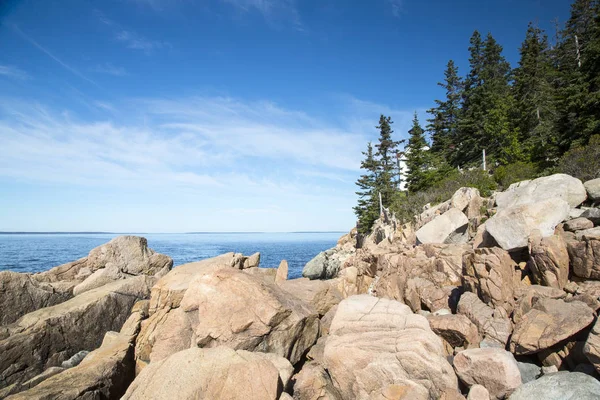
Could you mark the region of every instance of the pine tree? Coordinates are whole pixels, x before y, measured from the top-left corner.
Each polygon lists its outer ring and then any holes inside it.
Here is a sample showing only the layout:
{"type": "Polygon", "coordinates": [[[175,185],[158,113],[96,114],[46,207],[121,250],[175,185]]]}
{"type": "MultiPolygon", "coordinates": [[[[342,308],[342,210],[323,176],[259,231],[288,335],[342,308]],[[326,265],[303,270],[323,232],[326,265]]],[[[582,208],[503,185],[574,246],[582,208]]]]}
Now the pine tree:
{"type": "Polygon", "coordinates": [[[394,141],[392,138],[391,117],[380,116],[379,124],[376,128],[380,131],[379,141],[376,146],[377,150],[376,155],[378,158],[378,170],[376,182],[376,189],[381,194],[383,206],[387,207],[391,204],[395,189],[395,183],[397,180],[393,178],[397,172],[397,163],[398,145],[404,141],[394,141]]]}
{"type": "Polygon", "coordinates": [[[405,155],[406,157],[406,165],[408,170],[406,180],[409,193],[413,193],[424,190],[431,186],[432,180],[430,153],[423,129],[421,127],[416,113],[415,113],[412,127],[409,131],[409,139],[405,155]]]}
{"type": "Polygon", "coordinates": [[[555,105],[555,91],[553,85],[553,76],[552,61],[547,37],[541,30],[530,23],[527,30],[526,37],[520,49],[520,58],[519,65],[514,72],[514,113],[520,136],[520,140],[524,145],[524,150],[529,154],[532,161],[548,165],[558,157],[558,135],[555,128],[557,113],[555,105]]]}
{"type": "Polygon", "coordinates": [[[372,145],[370,141],[367,146],[367,151],[362,153],[365,157],[360,166],[365,172],[355,183],[360,188],[356,193],[359,197],[357,206],[353,208],[359,222],[358,227],[360,233],[368,233],[374,222],[379,216],[378,194],[376,192],[376,186],[378,166],[378,162],[374,157],[372,145]]]}
{"type": "Polygon", "coordinates": [[[445,90],[446,96],[446,100],[435,100],[436,106],[428,111],[433,117],[428,120],[427,130],[429,131],[432,143],[431,148],[432,153],[439,156],[443,160],[452,163],[454,154],[453,151],[457,145],[458,135],[458,125],[463,86],[462,80],[458,74],[458,69],[453,60],[449,60],[444,74],[445,78],[443,83],[437,84],[445,90]]]}

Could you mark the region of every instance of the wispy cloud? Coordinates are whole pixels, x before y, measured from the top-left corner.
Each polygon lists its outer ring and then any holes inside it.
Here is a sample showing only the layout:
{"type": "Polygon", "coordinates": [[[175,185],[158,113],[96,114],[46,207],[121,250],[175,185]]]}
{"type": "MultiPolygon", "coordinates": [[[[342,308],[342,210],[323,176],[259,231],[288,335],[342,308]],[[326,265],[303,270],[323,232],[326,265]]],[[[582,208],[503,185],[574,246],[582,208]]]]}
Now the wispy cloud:
{"type": "Polygon", "coordinates": [[[404,0],[387,0],[391,7],[391,11],[393,16],[399,19],[403,11],[403,6],[404,0]]]}
{"type": "Polygon", "coordinates": [[[278,26],[291,21],[292,24],[295,29],[301,31],[305,31],[306,29],[301,19],[295,0],[221,0],[222,2],[230,4],[240,11],[245,12],[257,11],[263,15],[266,21],[273,25],[278,26]]]}
{"type": "Polygon", "coordinates": [[[35,40],[22,31],[16,24],[12,24],[12,29],[16,32],[25,40],[31,44],[43,53],[45,54],[68,71],[82,79],[98,87],[100,87],[96,82],[91,79],[87,77],[78,70],[60,59],[49,50],[40,44],[35,40]]]}
{"type": "Polygon", "coordinates": [[[128,75],[128,73],[124,67],[119,67],[115,66],[110,63],[104,63],[106,64],[98,65],[90,70],[99,73],[105,74],[122,77],[128,75]]]}
{"type": "Polygon", "coordinates": [[[100,11],[98,10],[93,10],[101,23],[112,28],[115,39],[125,44],[127,48],[143,51],[147,54],[149,54],[156,50],[167,48],[173,48],[170,42],[150,39],[130,29],[124,27],[109,18],[100,11]]]}
{"type": "Polygon", "coordinates": [[[125,43],[128,48],[137,50],[141,50],[147,53],[149,53],[155,50],[172,47],[170,43],[165,41],[150,40],[140,35],[135,32],[126,30],[122,30],[116,34],[116,39],[120,41],[125,43]]]}
{"type": "Polygon", "coordinates": [[[8,65],[0,65],[0,76],[4,76],[7,77],[21,80],[25,80],[30,79],[30,76],[26,72],[22,70],[17,67],[8,65]]]}

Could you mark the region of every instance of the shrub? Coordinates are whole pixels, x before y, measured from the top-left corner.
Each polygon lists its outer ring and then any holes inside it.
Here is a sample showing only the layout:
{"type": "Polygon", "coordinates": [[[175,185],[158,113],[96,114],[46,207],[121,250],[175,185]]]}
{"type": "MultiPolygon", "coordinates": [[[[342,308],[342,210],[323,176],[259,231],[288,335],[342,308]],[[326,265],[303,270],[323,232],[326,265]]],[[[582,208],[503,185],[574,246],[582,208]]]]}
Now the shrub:
{"type": "Polygon", "coordinates": [[[493,175],[494,180],[498,183],[500,187],[504,189],[508,188],[511,184],[522,181],[536,178],[540,176],[537,166],[535,164],[528,162],[518,162],[501,166],[495,168],[493,175]]]}
{"type": "Polygon", "coordinates": [[[600,177],[600,135],[595,135],[590,138],[588,145],[574,148],[565,153],[559,162],[557,169],[558,172],[564,173],[575,177],[585,182],[586,181],[600,177]]]}
{"type": "Polygon", "coordinates": [[[432,187],[424,191],[413,193],[401,193],[395,198],[391,208],[399,220],[403,222],[412,221],[414,216],[421,213],[424,205],[428,204],[435,205],[450,199],[455,192],[462,187],[473,187],[478,189],[483,197],[490,196],[493,190],[497,189],[497,184],[487,172],[479,169],[459,172],[455,170],[450,173],[443,179],[432,187]]]}

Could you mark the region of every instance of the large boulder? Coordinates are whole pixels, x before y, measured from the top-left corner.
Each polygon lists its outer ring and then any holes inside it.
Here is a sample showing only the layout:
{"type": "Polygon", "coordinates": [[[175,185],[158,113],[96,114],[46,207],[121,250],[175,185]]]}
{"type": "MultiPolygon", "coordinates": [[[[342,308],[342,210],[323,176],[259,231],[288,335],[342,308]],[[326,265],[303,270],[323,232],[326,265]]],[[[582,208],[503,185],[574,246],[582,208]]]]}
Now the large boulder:
{"type": "Polygon", "coordinates": [[[12,400],[29,399],[43,400],[48,399],[67,400],[84,399],[116,399],[122,396],[135,376],[132,339],[131,335],[108,332],[104,338],[101,347],[88,354],[78,366],[66,370],[47,379],[30,389],[8,398],[12,400]]]}
{"type": "Polygon", "coordinates": [[[557,225],[568,218],[570,207],[567,202],[559,198],[549,198],[538,202],[521,204],[503,208],[486,222],[486,230],[496,241],[503,249],[508,251],[527,247],[529,238],[534,230],[539,230],[542,237],[552,236],[557,225]]]}
{"type": "Polygon", "coordinates": [[[454,194],[451,199],[451,206],[465,213],[468,219],[475,218],[479,216],[481,212],[481,208],[483,204],[483,200],[478,189],[469,187],[464,187],[457,190],[454,194]]]}
{"type": "Polygon", "coordinates": [[[311,280],[307,278],[297,278],[280,282],[278,286],[292,295],[297,297],[313,307],[317,312],[321,316],[325,315],[331,308],[339,303],[342,299],[342,295],[336,285],[337,280],[311,280]]]}
{"type": "Polygon", "coordinates": [[[311,279],[331,279],[336,277],[338,272],[344,263],[353,253],[353,251],[336,247],[320,253],[307,263],[303,269],[302,276],[311,279]]]}
{"type": "Polygon", "coordinates": [[[463,286],[465,290],[477,293],[482,300],[495,308],[502,307],[509,313],[512,311],[514,299],[513,300],[514,286],[514,275],[516,264],[505,250],[496,247],[494,248],[484,248],[472,250],[464,254],[463,259],[463,286]]]}
{"type": "Polygon", "coordinates": [[[566,231],[570,232],[574,232],[582,230],[592,229],[594,227],[594,223],[590,220],[586,218],[582,217],[578,217],[567,221],[564,223],[563,228],[566,231]]]}
{"type": "Polygon", "coordinates": [[[72,297],[72,285],[67,286],[45,282],[40,282],[33,278],[31,274],[25,274],[8,271],[0,271],[0,326],[9,324],[14,322],[27,313],[44,307],[48,307],[65,301],[72,297]]]}
{"type": "Polygon", "coordinates": [[[460,298],[457,309],[458,314],[465,315],[478,329],[481,336],[486,346],[505,347],[512,332],[512,324],[504,308],[494,309],[481,301],[477,295],[471,292],[465,292],[460,298]]]}
{"type": "Polygon", "coordinates": [[[426,319],[422,316],[413,314],[409,307],[397,301],[377,298],[367,295],[351,296],[340,303],[333,321],[325,344],[324,355],[324,365],[331,376],[334,385],[343,398],[352,399],[378,398],[392,392],[404,393],[407,399],[429,399],[440,398],[457,387],[457,379],[452,368],[445,359],[441,340],[432,332],[426,319]]]}
{"type": "Polygon", "coordinates": [[[295,376],[294,392],[293,396],[294,400],[342,400],[342,397],[334,386],[328,373],[322,366],[314,362],[309,362],[304,365],[299,373],[295,376]]]}
{"type": "Polygon", "coordinates": [[[528,263],[534,282],[543,285],[561,289],[567,284],[569,272],[569,255],[566,244],[561,235],[555,235],[544,238],[536,231],[530,236],[528,245],[530,256],[528,263]]]}
{"type": "Polygon", "coordinates": [[[596,201],[600,199],[600,178],[595,179],[584,182],[584,186],[587,192],[588,196],[592,201],[596,201]]]}
{"type": "Polygon", "coordinates": [[[587,197],[587,193],[583,184],[579,179],[563,174],[556,174],[549,176],[540,178],[529,181],[525,181],[513,184],[505,191],[496,195],[496,202],[499,210],[510,208],[521,205],[539,203],[549,199],[561,199],[567,202],[570,207],[576,207],[585,201],[587,197]]]}
{"type": "Polygon", "coordinates": [[[173,263],[170,257],[155,252],[147,246],[147,241],[144,237],[128,236],[119,236],[104,244],[91,250],[88,256],[75,261],[55,267],[45,272],[34,274],[24,274],[6,271],[0,272],[0,326],[12,323],[22,316],[38,309],[55,305],[67,300],[76,295],[119,279],[125,279],[132,276],[143,275],[160,276],[169,271],[173,263]]]}
{"type": "Polygon", "coordinates": [[[560,371],[556,373],[545,375],[518,388],[509,398],[509,400],[529,400],[533,399],[554,400],[598,400],[600,391],[600,382],[596,379],[583,373],[577,372],[560,371]]]}
{"type": "Polygon", "coordinates": [[[455,314],[438,315],[432,314],[427,316],[427,319],[433,332],[445,340],[452,348],[461,347],[468,348],[478,346],[480,341],[478,329],[465,315],[455,314]]]}
{"type": "Polygon", "coordinates": [[[482,385],[488,390],[489,394],[492,399],[503,399],[521,385],[521,375],[517,362],[512,354],[503,349],[495,348],[477,348],[461,351],[453,359],[454,368],[460,380],[470,387],[476,384],[482,385]]]}
{"type": "Polygon", "coordinates": [[[514,354],[521,355],[532,354],[548,348],[574,335],[591,324],[594,318],[594,311],[585,304],[579,301],[566,302],[562,300],[547,298],[539,298],[531,310],[524,315],[515,327],[510,344],[510,349],[514,354]]]}
{"type": "Polygon", "coordinates": [[[523,285],[515,292],[516,302],[516,306],[512,316],[513,321],[516,323],[520,322],[523,316],[530,311],[540,298],[560,299],[564,299],[568,294],[564,291],[556,288],[544,286],[536,285],[527,286],[523,285]]]}
{"type": "Polygon", "coordinates": [[[86,292],[58,305],[37,310],[22,317],[15,323],[8,326],[0,344],[0,387],[23,382],[39,374],[50,367],[59,366],[79,351],[86,350],[90,351],[99,347],[106,332],[119,330],[126,320],[133,305],[137,300],[147,297],[155,278],[142,275],[114,282],[86,292]]]}
{"type": "Polygon", "coordinates": [[[597,320],[592,329],[584,345],[583,352],[589,361],[600,374],[600,320],[597,320]]]}
{"type": "Polygon", "coordinates": [[[173,262],[171,258],[165,255],[155,252],[147,247],[147,241],[144,237],[130,236],[120,236],[113,239],[108,243],[92,250],[87,258],[86,267],[91,271],[91,275],[73,289],[73,293],[76,295],[114,281],[138,275],[163,276],[171,269],[173,262]]]}
{"type": "Polygon", "coordinates": [[[193,268],[189,266],[185,274],[170,274],[161,279],[153,290],[150,302],[151,317],[144,322],[136,345],[136,358],[140,368],[149,362],[155,362],[190,347],[215,347],[223,345],[233,348],[274,353],[287,358],[295,364],[317,339],[319,328],[318,313],[311,307],[282,289],[275,283],[233,268],[224,268],[217,265],[206,264],[199,267],[195,275],[190,275],[193,268]],[[183,284],[181,278],[190,280],[183,284]]]}
{"type": "Polygon", "coordinates": [[[278,400],[283,390],[288,384],[294,369],[288,360],[276,355],[265,353],[255,353],[223,347],[204,349],[194,347],[173,354],[164,359],[151,363],[138,375],[122,398],[124,400],[164,400],[176,398],[181,400],[212,399],[235,399],[278,400]]]}
{"type": "Polygon", "coordinates": [[[567,248],[570,259],[573,274],[578,277],[586,279],[591,279],[600,280],[600,230],[597,234],[591,235],[584,235],[578,240],[569,240],[567,243],[567,248]]]}
{"type": "Polygon", "coordinates": [[[416,232],[416,236],[419,243],[465,243],[468,239],[468,235],[467,231],[469,221],[463,212],[454,207],[443,214],[437,217],[422,227],[416,232]]]}

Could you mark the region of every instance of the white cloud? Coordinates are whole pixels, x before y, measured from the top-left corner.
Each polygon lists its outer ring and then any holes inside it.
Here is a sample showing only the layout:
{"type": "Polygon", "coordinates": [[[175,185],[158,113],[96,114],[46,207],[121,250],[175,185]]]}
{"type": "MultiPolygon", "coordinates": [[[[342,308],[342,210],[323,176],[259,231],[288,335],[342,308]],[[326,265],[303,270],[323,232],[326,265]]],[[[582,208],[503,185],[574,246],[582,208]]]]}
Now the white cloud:
{"type": "MultiPolygon", "coordinates": [[[[369,125],[369,129],[355,129],[351,123],[324,121],[304,112],[287,109],[270,102],[252,102],[234,98],[198,96],[174,99],[136,99],[115,104],[99,101],[93,102],[96,107],[120,112],[110,113],[111,117],[81,119],[70,110],[56,110],[33,102],[17,101],[13,98],[0,98],[0,178],[5,182],[26,182],[39,189],[56,186],[69,189],[71,193],[94,199],[98,196],[105,202],[94,206],[95,215],[87,216],[89,208],[76,199],[64,200],[66,204],[77,204],[76,215],[90,223],[82,227],[67,210],[55,211],[61,216],[41,225],[32,220],[25,226],[28,210],[19,208],[19,217],[10,218],[12,230],[127,230],[143,229],[151,231],[244,230],[280,230],[345,229],[353,224],[354,183],[366,141],[378,137],[374,127],[380,112],[399,112],[351,98],[343,100],[338,120],[343,121],[351,115],[369,125]]],[[[47,208],[41,200],[40,211],[47,208]]]]}
{"type": "Polygon", "coordinates": [[[14,66],[6,65],[0,65],[0,76],[4,76],[21,80],[25,80],[30,79],[30,76],[24,71],[14,66]]]}
{"type": "Polygon", "coordinates": [[[127,48],[144,51],[147,55],[156,50],[167,48],[171,48],[172,46],[169,42],[149,39],[131,29],[125,28],[105,15],[101,11],[96,9],[94,11],[99,21],[112,29],[115,39],[125,44],[127,48]]]}
{"type": "Polygon", "coordinates": [[[116,76],[120,76],[118,77],[129,75],[124,67],[119,67],[115,66],[110,63],[104,63],[106,64],[98,65],[94,68],[91,70],[94,72],[111,75],[116,76]]]}
{"type": "Polygon", "coordinates": [[[144,37],[135,32],[127,30],[122,30],[115,35],[118,41],[125,43],[128,48],[137,50],[141,50],[147,53],[149,53],[155,50],[172,47],[170,43],[165,41],[151,40],[144,37]]]}
{"type": "Polygon", "coordinates": [[[257,11],[263,15],[266,21],[273,25],[280,25],[282,21],[286,22],[291,21],[295,29],[301,31],[305,31],[306,30],[303,24],[298,11],[295,0],[220,0],[231,5],[243,12],[257,11]]]}
{"type": "Polygon", "coordinates": [[[403,6],[404,0],[387,0],[391,7],[392,15],[397,18],[400,18],[401,14],[403,10],[403,6]]]}

